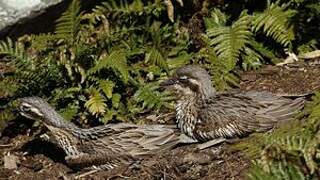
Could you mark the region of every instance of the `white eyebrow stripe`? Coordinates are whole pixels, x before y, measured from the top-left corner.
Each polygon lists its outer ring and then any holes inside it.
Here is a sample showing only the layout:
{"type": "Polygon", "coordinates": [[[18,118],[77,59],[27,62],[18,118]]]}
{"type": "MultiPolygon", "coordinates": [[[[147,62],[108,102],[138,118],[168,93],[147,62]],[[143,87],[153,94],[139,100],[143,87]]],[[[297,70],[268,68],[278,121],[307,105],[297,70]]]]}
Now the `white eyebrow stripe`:
{"type": "Polygon", "coordinates": [[[184,75],[184,76],[179,77],[179,79],[184,79],[182,80],[188,79],[188,77],[184,75]]]}
{"type": "Polygon", "coordinates": [[[24,102],[20,104],[23,106],[30,107],[31,107],[31,105],[27,103],[24,102]]]}
{"type": "Polygon", "coordinates": [[[43,116],[43,114],[36,108],[32,107],[31,110],[32,111],[37,114],[41,116],[43,116]]]}
{"type": "Polygon", "coordinates": [[[190,78],[189,81],[190,82],[199,86],[201,85],[197,80],[190,78]]]}

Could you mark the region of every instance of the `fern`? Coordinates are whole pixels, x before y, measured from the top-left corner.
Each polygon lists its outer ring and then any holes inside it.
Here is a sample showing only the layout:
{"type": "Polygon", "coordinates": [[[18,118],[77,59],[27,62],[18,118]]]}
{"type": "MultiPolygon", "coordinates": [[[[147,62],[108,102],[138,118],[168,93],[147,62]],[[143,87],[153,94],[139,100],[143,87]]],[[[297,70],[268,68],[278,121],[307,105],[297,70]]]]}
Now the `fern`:
{"type": "Polygon", "coordinates": [[[106,112],[106,108],[107,106],[105,102],[106,101],[103,96],[99,93],[99,91],[93,88],[91,88],[89,94],[90,92],[90,97],[88,101],[85,103],[85,107],[89,110],[88,111],[94,115],[97,115],[102,114],[106,112]]]}
{"type": "Polygon", "coordinates": [[[255,69],[255,70],[262,66],[263,58],[260,54],[248,47],[246,47],[244,48],[244,52],[241,56],[243,60],[242,62],[242,66],[245,71],[251,69],[255,69]]]}
{"type": "Polygon", "coordinates": [[[66,40],[66,41],[70,41],[71,39],[71,43],[74,44],[77,42],[78,35],[80,28],[80,23],[83,12],[80,12],[80,1],[78,0],[73,0],[70,4],[66,12],[64,12],[60,18],[56,21],[56,29],[55,33],[66,40]]]}
{"type": "Polygon", "coordinates": [[[166,61],[163,55],[162,54],[157,48],[153,47],[154,48],[151,48],[149,52],[148,51],[145,58],[145,62],[147,63],[150,63],[152,65],[156,65],[164,69],[167,69],[168,66],[166,61]]]}
{"type": "Polygon", "coordinates": [[[215,51],[218,56],[218,58],[224,61],[224,64],[228,70],[233,70],[238,60],[241,51],[245,46],[245,45],[249,43],[249,40],[252,35],[250,31],[249,22],[250,22],[250,18],[244,10],[238,20],[234,23],[233,23],[231,27],[223,26],[214,27],[207,30],[207,35],[211,38],[210,43],[214,48],[215,51]]]}
{"type": "Polygon", "coordinates": [[[163,107],[164,107],[170,108],[171,107],[168,101],[173,100],[173,97],[166,93],[161,93],[157,91],[158,87],[156,84],[151,83],[149,84],[140,86],[140,87],[134,95],[135,100],[138,102],[142,102],[142,107],[143,109],[147,108],[148,109],[154,109],[159,110],[163,107]]]}
{"type": "Polygon", "coordinates": [[[59,110],[60,113],[64,118],[65,119],[69,121],[70,121],[76,117],[78,115],[80,107],[78,105],[74,104],[69,104],[67,107],[59,110]]]}
{"type": "Polygon", "coordinates": [[[11,97],[18,91],[19,87],[16,81],[16,80],[8,78],[0,78],[1,82],[0,80],[0,98],[6,98],[11,97]]]}
{"type": "Polygon", "coordinates": [[[106,56],[101,59],[95,66],[88,71],[88,73],[89,75],[100,71],[105,68],[111,68],[115,73],[119,73],[121,78],[125,83],[128,82],[129,76],[129,68],[127,64],[127,60],[126,55],[124,52],[124,50],[118,50],[111,52],[109,56],[106,56]]]}
{"type": "Polygon", "coordinates": [[[289,27],[289,18],[293,16],[294,15],[294,11],[290,10],[286,10],[287,6],[288,5],[284,5],[280,6],[276,3],[271,3],[265,11],[261,13],[255,13],[252,20],[252,28],[254,32],[259,32],[257,31],[262,30],[267,36],[271,37],[277,42],[285,46],[291,46],[291,43],[294,38],[294,34],[293,29],[289,27]]]}
{"type": "Polygon", "coordinates": [[[252,168],[251,169],[248,174],[248,179],[253,180],[265,180],[284,179],[288,179],[303,180],[312,179],[305,176],[301,170],[297,167],[280,161],[281,162],[273,162],[269,165],[272,167],[267,173],[261,165],[262,164],[256,163],[254,163],[252,168]]]}
{"type": "Polygon", "coordinates": [[[100,80],[99,83],[99,85],[101,89],[104,93],[106,97],[110,99],[111,97],[112,99],[113,89],[115,85],[116,84],[112,81],[108,80],[100,80]]]}
{"type": "Polygon", "coordinates": [[[304,122],[294,121],[290,124],[281,127],[270,134],[264,135],[257,135],[235,146],[235,148],[243,149],[249,156],[258,158],[249,175],[251,179],[278,178],[282,179],[284,178],[291,179],[296,176],[302,178],[306,178],[314,176],[319,167],[318,165],[320,148],[320,135],[319,131],[320,109],[320,99],[319,93],[316,93],[311,104],[308,105],[305,114],[309,114],[308,119],[304,122]]]}
{"type": "Polygon", "coordinates": [[[1,41],[0,44],[0,53],[3,55],[9,55],[15,58],[25,59],[24,47],[20,44],[16,42],[14,42],[9,38],[8,37],[6,41],[1,41]]]}
{"type": "Polygon", "coordinates": [[[111,14],[112,12],[113,18],[114,18],[118,17],[122,15],[139,14],[141,14],[142,13],[144,9],[144,5],[141,0],[134,0],[130,5],[126,0],[114,1],[116,0],[111,0],[108,2],[104,2],[103,1],[102,6],[97,6],[95,9],[96,12],[101,14],[106,13],[111,14]]]}
{"type": "Polygon", "coordinates": [[[204,21],[206,28],[206,29],[210,29],[218,27],[225,26],[227,22],[228,18],[226,14],[221,11],[220,9],[214,8],[211,12],[210,17],[204,17],[204,21]]]}

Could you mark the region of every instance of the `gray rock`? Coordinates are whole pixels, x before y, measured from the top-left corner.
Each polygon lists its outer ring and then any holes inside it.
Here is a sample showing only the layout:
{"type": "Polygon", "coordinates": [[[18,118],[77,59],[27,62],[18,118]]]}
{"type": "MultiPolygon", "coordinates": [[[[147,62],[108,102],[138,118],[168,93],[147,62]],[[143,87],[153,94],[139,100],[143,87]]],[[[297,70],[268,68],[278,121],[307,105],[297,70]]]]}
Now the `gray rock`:
{"type": "Polygon", "coordinates": [[[18,24],[22,24],[31,19],[32,19],[45,12],[48,8],[56,5],[63,1],[64,0],[0,0],[0,33],[6,31],[12,26],[18,24]]]}

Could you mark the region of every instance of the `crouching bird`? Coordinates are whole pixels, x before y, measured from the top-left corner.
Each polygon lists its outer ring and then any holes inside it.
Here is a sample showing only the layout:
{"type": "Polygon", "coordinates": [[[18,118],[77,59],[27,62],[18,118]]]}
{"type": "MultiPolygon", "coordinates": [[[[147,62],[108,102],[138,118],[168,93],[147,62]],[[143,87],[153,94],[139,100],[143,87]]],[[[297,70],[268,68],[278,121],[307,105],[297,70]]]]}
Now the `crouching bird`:
{"type": "Polygon", "coordinates": [[[259,92],[253,91],[243,92],[237,91],[221,92],[217,92],[213,87],[210,76],[205,70],[198,66],[190,65],[177,69],[175,75],[171,78],[162,82],[161,85],[170,90],[175,92],[177,99],[175,108],[177,125],[183,133],[194,139],[204,142],[215,139],[222,138],[227,139],[246,136],[254,132],[264,132],[272,129],[280,123],[292,119],[297,112],[303,108],[305,102],[304,98],[289,99],[266,92],[259,92]]]}
{"type": "Polygon", "coordinates": [[[27,97],[19,99],[19,107],[18,107],[20,114],[28,118],[40,121],[42,123],[51,131],[54,143],[65,151],[66,155],[65,159],[68,165],[72,167],[79,168],[89,167],[99,169],[111,169],[118,166],[132,164],[139,160],[140,158],[173,148],[180,143],[191,143],[194,141],[183,134],[173,125],[140,125],[124,123],[112,124],[85,129],[80,128],[70,122],[65,121],[62,116],[57,113],[54,108],[49,105],[46,101],[38,97],[27,97]]]}

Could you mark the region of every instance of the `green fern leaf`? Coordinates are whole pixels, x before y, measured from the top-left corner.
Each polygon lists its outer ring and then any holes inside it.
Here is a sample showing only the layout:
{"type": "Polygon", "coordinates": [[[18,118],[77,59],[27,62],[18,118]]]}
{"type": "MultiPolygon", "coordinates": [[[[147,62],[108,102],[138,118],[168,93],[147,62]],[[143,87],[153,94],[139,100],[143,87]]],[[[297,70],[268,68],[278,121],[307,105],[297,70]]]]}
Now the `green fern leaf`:
{"type": "MultiPolygon", "coordinates": [[[[12,111],[11,109],[10,111],[9,108],[2,110],[1,109],[0,114],[0,125],[4,122],[1,122],[2,121],[8,121],[12,120],[16,118],[16,116],[12,111]]],[[[1,130],[1,126],[0,128],[1,130]]],[[[1,131],[0,133],[1,135],[1,131]]]]}
{"type": "Polygon", "coordinates": [[[102,95],[101,95],[97,89],[92,88],[88,91],[90,91],[90,99],[85,103],[85,107],[94,115],[97,115],[105,113],[107,105],[106,105],[105,101],[106,101],[102,95]]]}
{"type": "Polygon", "coordinates": [[[134,0],[130,3],[126,0],[114,1],[116,0],[111,0],[107,2],[103,2],[102,5],[97,5],[99,6],[95,7],[94,12],[97,14],[103,14],[112,15],[112,19],[118,19],[116,18],[126,17],[134,14],[138,15],[142,15],[148,8],[146,8],[141,0],[134,0]]]}
{"type": "Polygon", "coordinates": [[[120,73],[120,76],[122,80],[126,83],[128,82],[129,76],[129,68],[127,64],[127,60],[125,52],[122,50],[115,50],[117,51],[113,51],[109,56],[106,56],[99,61],[93,68],[89,69],[88,73],[89,75],[100,71],[101,70],[105,68],[111,68],[116,73],[120,73]]]}
{"type": "Polygon", "coordinates": [[[142,102],[142,108],[146,108],[149,109],[156,108],[154,109],[159,110],[163,107],[167,107],[169,108],[171,107],[168,102],[168,101],[173,100],[173,97],[166,93],[165,92],[161,93],[158,90],[157,92],[158,86],[159,85],[152,83],[149,84],[140,86],[140,87],[134,95],[135,100],[138,102],[142,102]]]}
{"type": "Polygon", "coordinates": [[[223,13],[219,10],[221,9],[214,8],[211,12],[211,13],[210,17],[204,17],[204,21],[206,28],[206,29],[210,29],[218,27],[225,26],[227,21],[227,17],[226,14],[223,13]]]}
{"type": "Polygon", "coordinates": [[[241,51],[245,46],[245,45],[249,43],[249,40],[252,35],[249,26],[250,18],[244,10],[237,21],[233,23],[231,27],[221,26],[212,28],[207,30],[207,34],[211,39],[210,44],[213,46],[216,53],[220,59],[224,61],[225,66],[230,70],[234,68],[239,57],[241,51]]]}
{"type": "Polygon", "coordinates": [[[75,104],[69,104],[66,108],[59,110],[60,113],[64,118],[65,119],[69,121],[70,121],[78,115],[79,110],[79,106],[78,106],[75,104]]]}
{"type": "Polygon", "coordinates": [[[108,99],[112,98],[113,89],[115,85],[116,84],[112,81],[108,80],[100,80],[99,83],[99,85],[102,91],[103,91],[107,98],[110,98],[108,99]]]}
{"type": "Polygon", "coordinates": [[[3,55],[8,56],[14,59],[15,66],[17,67],[17,70],[24,69],[24,67],[30,66],[32,65],[30,59],[25,52],[24,47],[23,45],[17,42],[14,42],[9,38],[8,37],[6,41],[0,41],[0,55],[3,55]]]}
{"type": "Polygon", "coordinates": [[[288,27],[289,22],[289,18],[292,17],[295,12],[292,10],[286,10],[287,6],[285,5],[280,6],[276,3],[272,3],[264,12],[260,13],[255,13],[253,17],[252,24],[252,28],[254,32],[259,32],[257,31],[262,30],[267,36],[271,37],[277,42],[285,46],[289,46],[290,45],[292,40],[294,40],[294,33],[292,28],[288,27]]]}
{"type": "Polygon", "coordinates": [[[105,124],[106,124],[113,119],[113,117],[118,113],[112,109],[108,109],[104,115],[101,119],[101,122],[105,124]]]}
{"type": "Polygon", "coordinates": [[[112,107],[117,109],[118,108],[119,108],[120,103],[121,95],[117,93],[116,93],[112,95],[112,107]]]}
{"type": "Polygon", "coordinates": [[[153,49],[152,47],[148,53],[147,53],[145,57],[145,61],[146,63],[150,63],[152,65],[156,65],[164,69],[167,69],[168,66],[166,61],[163,55],[162,54],[157,48],[153,47],[153,49]]]}
{"type": "Polygon", "coordinates": [[[246,47],[244,48],[244,52],[241,57],[242,57],[243,60],[242,65],[243,69],[247,71],[248,70],[257,69],[261,66],[262,66],[263,57],[259,54],[250,48],[246,47]]]}
{"type": "Polygon", "coordinates": [[[13,96],[18,89],[19,88],[18,84],[19,83],[14,80],[7,78],[2,79],[0,78],[1,82],[0,80],[0,98],[7,98],[13,96]]]}
{"type": "Polygon", "coordinates": [[[56,22],[56,28],[55,33],[68,41],[72,40],[71,41],[73,45],[77,40],[78,34],[78,33],[80,29],[80,25],[81,17],[83,13],[81,12],[80,11],[80,0],[73,0],[70,4],[68,8],[56,22]]]}

